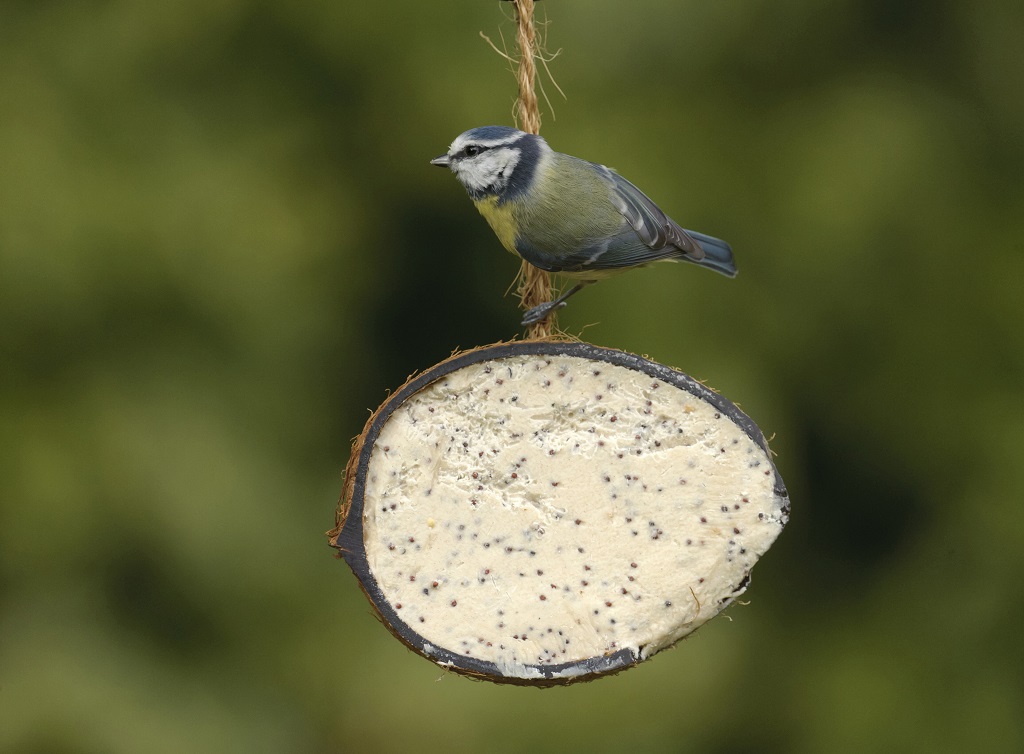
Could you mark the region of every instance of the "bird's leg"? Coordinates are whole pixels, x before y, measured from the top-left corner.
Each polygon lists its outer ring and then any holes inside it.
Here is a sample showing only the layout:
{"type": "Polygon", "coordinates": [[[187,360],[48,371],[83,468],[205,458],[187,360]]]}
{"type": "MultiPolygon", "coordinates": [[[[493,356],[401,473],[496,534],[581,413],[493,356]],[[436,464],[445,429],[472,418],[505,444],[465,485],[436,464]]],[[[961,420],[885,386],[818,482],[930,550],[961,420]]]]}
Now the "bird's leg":
{"type": "Polygon", "coordinates": [[[526,311],[523,316],[521,324],[525,326],[541,321],[553,311],[564,306],[567,299],[587,285],[591,281],[585,281],[577,284],[568,290],[553,301],[543,303],[526,311]]]}

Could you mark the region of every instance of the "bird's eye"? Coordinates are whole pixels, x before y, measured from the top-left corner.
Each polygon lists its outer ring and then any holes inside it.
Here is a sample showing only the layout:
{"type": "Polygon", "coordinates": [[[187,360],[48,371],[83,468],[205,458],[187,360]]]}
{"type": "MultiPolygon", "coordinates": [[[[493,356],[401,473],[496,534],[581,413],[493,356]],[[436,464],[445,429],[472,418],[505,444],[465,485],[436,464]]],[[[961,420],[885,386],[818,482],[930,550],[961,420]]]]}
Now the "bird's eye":
{"type": "Polygon", "coordinates": [[[467,156],[472,157],[478,155],[482,150],[481,146],[474,145],[470,145],[465,148],[465,152],[467,156]]]}

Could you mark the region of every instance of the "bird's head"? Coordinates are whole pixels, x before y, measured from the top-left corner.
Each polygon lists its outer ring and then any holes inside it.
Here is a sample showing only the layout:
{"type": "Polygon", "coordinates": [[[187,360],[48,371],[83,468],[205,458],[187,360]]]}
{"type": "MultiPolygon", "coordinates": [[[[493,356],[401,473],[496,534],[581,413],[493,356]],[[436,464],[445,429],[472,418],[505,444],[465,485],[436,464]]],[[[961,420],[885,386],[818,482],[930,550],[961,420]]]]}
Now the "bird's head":
{"type": "Polygon", "coordinates": [[[533,180],[538,164],[550,150],[543,138],[510,127],[498,126],[486,126],[472,129],[461,134],[452,143],[447,153],[431,160],[431,164],[450,168],[475,201],[490,196],[496,196],[501,200],[511,199],[528,190],[533,180]]]}

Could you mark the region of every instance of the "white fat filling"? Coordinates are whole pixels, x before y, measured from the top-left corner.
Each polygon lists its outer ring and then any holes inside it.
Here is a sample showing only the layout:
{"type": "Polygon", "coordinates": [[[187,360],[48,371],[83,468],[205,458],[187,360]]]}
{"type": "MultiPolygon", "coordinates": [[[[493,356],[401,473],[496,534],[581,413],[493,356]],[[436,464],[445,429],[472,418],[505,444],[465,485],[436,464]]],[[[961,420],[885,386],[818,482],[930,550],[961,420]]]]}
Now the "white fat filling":
{"type": "Polygon", "coordinates": [[[774,490],[774,472],[765,452],[718,409],[684,390],[628,368],[571,356],[520,356],[474,364],[454,372],[408,399],[386,422],[372,450],[364,497],[364,534],[369,568],[400,619],[433,646],[495,664],[504,675],[522,677],[537,674],[529,666],[570,663],[627,649],[642,658],[668,646],[705,623],[743,591],[737,587],[782,530],[786,516],[774,490]]]}

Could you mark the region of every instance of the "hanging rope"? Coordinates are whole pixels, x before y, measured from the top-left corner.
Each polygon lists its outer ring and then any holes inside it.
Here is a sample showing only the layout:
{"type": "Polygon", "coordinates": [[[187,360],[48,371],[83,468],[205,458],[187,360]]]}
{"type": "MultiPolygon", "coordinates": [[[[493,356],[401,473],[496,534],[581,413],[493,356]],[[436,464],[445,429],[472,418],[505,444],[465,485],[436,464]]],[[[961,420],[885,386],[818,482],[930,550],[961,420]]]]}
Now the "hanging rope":
{"type": "MultiPolygon", "coordinates": [[[[541,122],[537,96],[534,87],[537,71],[535,62],[536,40],[534,21],[535,0],[511,0],[515,9],[517,24],[517,42],[520,52],[517,73],[519,93],[517,111],[522,130],[534,134],[538,134],[541,122]]],[[[553,296],[550,275],[546,272],[523,260],[520,272],[520,283],[517,291],[524,311],[551,300],[553,296]]],[[[550,336],[556,324],[557,313],[553,310],[545,319],[530,326],[528,332],[530,338],[545,338],[550,336]]]]}

